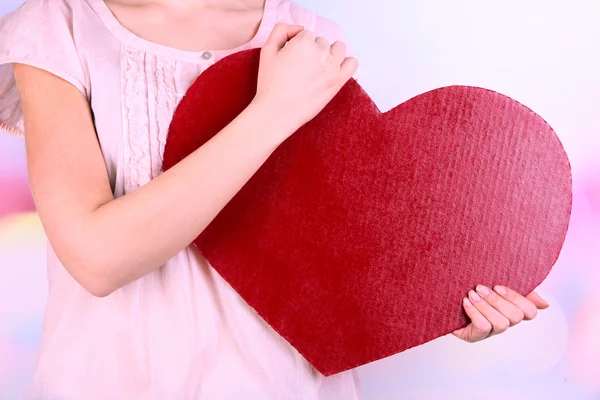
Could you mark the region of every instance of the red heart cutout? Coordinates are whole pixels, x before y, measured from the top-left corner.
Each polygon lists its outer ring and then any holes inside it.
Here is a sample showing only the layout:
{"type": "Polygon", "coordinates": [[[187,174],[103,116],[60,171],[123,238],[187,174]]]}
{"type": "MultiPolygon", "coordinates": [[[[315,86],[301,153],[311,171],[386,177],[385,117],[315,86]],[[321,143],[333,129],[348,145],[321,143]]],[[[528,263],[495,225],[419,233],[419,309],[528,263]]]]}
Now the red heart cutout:
{"type": "MultiPolygon", "coordinates": [[[[448,87],[422,94],[382,114],[358,84],[351,79],[318,116],[287,139],[193,243],[241,297],[320,372],[327,376],[377,360],[434,339],[466,325],[468,320],[462,309],[462,298],[477,284],[504,284],[526,295],[544,280],[558,256],[567,231],[571,207],[571,175],[568,159],[555,133],[543,119],[516,101],[492,91],[470,87],[448,87]]],[[[168,169],[195,150],[233,120],[250,102],[255,94],[260,52],[259,48],[231,55],[206,70],[191,86],[175,112],[165,149],[163,169],[168,169]]]]}

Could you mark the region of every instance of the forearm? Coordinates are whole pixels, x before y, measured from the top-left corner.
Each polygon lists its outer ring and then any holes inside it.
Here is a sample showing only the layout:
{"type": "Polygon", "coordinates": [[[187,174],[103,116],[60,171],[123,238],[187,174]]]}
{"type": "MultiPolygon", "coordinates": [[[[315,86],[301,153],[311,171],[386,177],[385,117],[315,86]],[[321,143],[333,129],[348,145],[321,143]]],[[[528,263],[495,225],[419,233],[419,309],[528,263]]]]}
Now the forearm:
{"type": "Polygon", "coordinates": [[[157,269],[193,241],[260,167],[280,143],[274,138],[283,136],[273,131],[279,129],[265,113],[263,108],[252,104],[241,115],[209,141],[180,162],[145,185],[131,193],[102,205],[91,214],[87,222],[87,252],[96,259],[93,279],[102,282],[100,295],[105,295],[157,269]]]}

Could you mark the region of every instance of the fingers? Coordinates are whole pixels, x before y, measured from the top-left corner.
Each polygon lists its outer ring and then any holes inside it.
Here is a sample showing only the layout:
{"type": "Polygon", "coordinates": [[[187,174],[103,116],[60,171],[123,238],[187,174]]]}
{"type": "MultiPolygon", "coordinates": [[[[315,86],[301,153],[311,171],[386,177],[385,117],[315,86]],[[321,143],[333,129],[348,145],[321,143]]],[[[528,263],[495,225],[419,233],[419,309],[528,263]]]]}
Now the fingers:
{"type": "Polygon", "coordinates": [[[509,321],[511,327],[521,322],[524,318],[524,311],[516,305],[500,296],[483,285],[478,285],[476,288],[476,292],[490,305],[502,315],[506,317],[509,321]]]}
{"type": "Polygon", "coordinates": [[[330,47],[331,47],[330,43],[323,37],[318,37],[315,39],[315,43],[321,47],[324,50],[330,51],[330,47]]]}
{"type": "Polygon", "coordinates": [[[488,337],[492,330],[492,325],[474,305],[469,299],[465,298],[463,300],[463,307],[471,322],[467,327],[457,330],[453,334],[463,340],[470,342],[476,342],[484,339],[488,337]]]}
{"type": "Polygon", "coordinates": [[[326,54],[331,55],[332,60],[337,64],[340,65],[341,79],[341,84],[346,83],[355,73],[358,67],[358,62],[356,58],[352,57],[346,57],[346,47],[344,43],[340,41],[336,41],[332,46],[324,37],[316,37],[311,31],[304,30],[298,34],[297,33],[295,40],[302,40],[308,42],[313,42],[317,44],[326,54]]]}
{"type": "Polygon", "coordinates": [[[316,42],[316,37],[314,33],[312,31],[308,30],[302,30],[302,31],[298,33],[295,37],[296,41],[304,41],[307,43],[312,43],[316,42]]]}
{"type": "Polygon", "coordinates": [[[355,73],[358,67],[358,62],[356,58],[352,57],[346,57],[347,48],[345,44],[340,41],[336,41],[331,45],[330,50],[331,56],[336,64],[340,64],[341,77],[343,83],[347,82],[355,73]]]}
{"type": "Polygon", "coordinates": [[[471,290],[469,293],[469,298],[474,306],[489,322],[492,326],[492,332],[489,334],[496,334],[501,333],[505,331],[510,327],[510,323],[509,319],[493,307],[486,301],[478,295],[475,291],[471,290]]]}
{"type": "Polygon", "coordinates": [[[525,320],[532,320],[537,316],[537,312],[538,308],[535,303],[531,300],[512,290],[504,286],[496,285],[494,287],[494,291],[503,298],[517,306],[517,307],[523,311],[525,320]]]}
{"type": "Polygon", "coordinates": [[[339,41],[335,41],[332,46],[331,44],[330,50],[331,56],[335,62],[340,66],[346,57],[346,46],[343,42],[339,41]]]}
{"type": "Polygon", "coordinates": [[[475,291],[471,290],[468,295],[463,301],[464,310],[472,321],[467,327],[454,331],[453,335],[469,342],[475,342],[505,331],[509,327],[517,324],[523,320],[530,320],[536,317],[538,309],[548,308],[549,304],[534,291],[525,297],[510,289],[499,285],[494,286],[493,291],[483,285],[478,285],[475,291]]]}
{"type": "Polygon", "coordinates": [[[342,62],[341,67],[341,71],[344,82],[348,81],[355,73],[358,68],[358,61],[356,58],[352,57],[348,57],[342,62]]]}
{"type": "Polygon", "coordinates": [[[297,25],[291,25],[283,23],[278,23],[274,28],[270,34],[263,47],[262,51],[272,54],[274,54],[281,50],[287,42],[302,32],[306,32],[303,26],[297,25]]]}
{"type": "MultiPolygon", "coordinates": [[[[317,47],[324,60],[332,60],[331,55],[331,45],[328,40],[323,37],[316,37],[314,43],[317,47]]],[[[340,60],[340,63],[336,63],[338,67],[341,62],[340,60]]]]}
{"type": "Polygon", "coordinates": [[[315,44],[322,50],[324,55],[330,56],[332,61],[337,65],[340,65],[341,79],[342,84],[347,82],[355,73],[358,67],[358,62],[356,58],[352,57],[346,57],[346,47],[344,43],[340,41],[330,44],[325,37],[316,37],[314,33],[298,25],[290,25],[283,23],[278,23],[274,28],[262,49],[263,53],[269,55],[277,54],[286,44],[289,40],[292,43],[309,43],[315,44]]]}
{"type": "Polygon", "coordinates": [[[545,309],[549,307],[549,303],[541,297],[534,291],[529,294],[529,295],[525,297],[530,300],[535,304],[538,309],[545,309]]]}

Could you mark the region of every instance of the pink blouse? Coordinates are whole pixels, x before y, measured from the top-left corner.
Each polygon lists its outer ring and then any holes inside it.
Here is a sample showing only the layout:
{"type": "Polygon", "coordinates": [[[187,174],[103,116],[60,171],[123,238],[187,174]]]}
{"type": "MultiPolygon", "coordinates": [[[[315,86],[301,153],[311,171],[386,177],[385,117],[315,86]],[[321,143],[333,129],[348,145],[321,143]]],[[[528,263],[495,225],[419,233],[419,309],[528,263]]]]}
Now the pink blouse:
{"type": "MultiPolygon", "coordinates": [[[[83,289],[66,271],[48,242],[49,297],[45,315],[42,344],[36,370],[26,398],[39,400],[150,399],[255,399],[259,400],[278,399],[361,399],[360,385],[355,369],[325,378],[308,364],[301,355],[263,321],[215,271],[192,245],[184,249],[157,270],[104,298],[96,298],[83,289]]],[[[28,64],[47,70],[71,83],[87,98],[93,111],[96,130],[115,198],[123,196],[150,181],[160,173],[167,130],[175,108],[189,86],[205,69],[227,55],[242,50],[262,46],[275,24],[280,21],[302,25],[333,42],[346,39],[337,25],[288,0],[267,0],[259,30],[251,41],[235,49],[192,52],[171,48],[144,40],[121,26],[103,0],[30,0],[0,21],[0,129],[23,137],[22,111],[12,72],[12,62],[28,64]]]]}

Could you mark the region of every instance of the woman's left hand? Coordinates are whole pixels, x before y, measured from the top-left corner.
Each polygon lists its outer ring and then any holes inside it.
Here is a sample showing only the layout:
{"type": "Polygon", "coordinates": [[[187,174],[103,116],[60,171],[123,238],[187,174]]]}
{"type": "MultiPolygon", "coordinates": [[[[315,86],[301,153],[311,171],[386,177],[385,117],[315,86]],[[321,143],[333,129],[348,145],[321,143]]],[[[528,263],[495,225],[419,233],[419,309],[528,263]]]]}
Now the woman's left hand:
{"type": "Polygon", "coordinates": [[[541,298],[535,291],[525,297],[512,290],[502,286],[494,286],[494,291],[482,285],[478,285],[475,291],[471,290],[463,300],[463,306],[471,321],[469,325],[453,332],[453,335],[467,342],[477,342],[502,332],[524,320],[531,320],[536,317],[538,309],[544,309],[549,307],[548,302],[541,298]]]}

